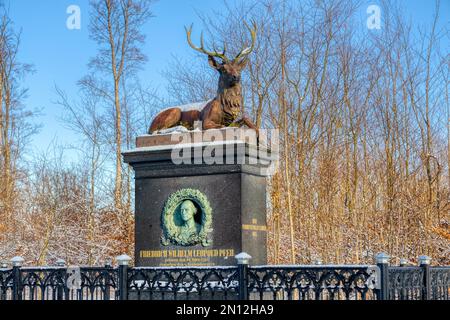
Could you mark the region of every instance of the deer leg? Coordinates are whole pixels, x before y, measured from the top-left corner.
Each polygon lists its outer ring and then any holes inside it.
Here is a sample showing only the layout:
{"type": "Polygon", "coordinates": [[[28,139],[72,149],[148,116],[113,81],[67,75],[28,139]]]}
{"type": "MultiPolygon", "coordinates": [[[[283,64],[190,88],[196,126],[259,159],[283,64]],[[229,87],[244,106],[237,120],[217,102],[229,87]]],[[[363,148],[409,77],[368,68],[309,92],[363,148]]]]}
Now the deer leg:
{"type": "Polygon", "coordinates": [[[215,129],[219,129],[224,127],[223,123],[222,125],[222,120],[223,112],[217,100],[213,100],[210,104],[208,104],[202,112],[203,130],[215,129]]]}
{"type": "Polygon", "coordinates": [[[206,120],[204,121],[203,122],[203,130],[215,129],[219,129],[224,127],[223,125],[215,123],[216,122],[206,120]]]}
{"type": "Polygon", "coordinates": [[[177,108],[173,108],[166,110],[157,115],[153,121],[148,132],[151,134],[155,132],[163,129],[167,129],[175,126],[180,123],[181,117],[181,109],[177,108]]]}
{"type": "Polygon", "coordinates": [[[200,112],[197,110],[191,110],[189,111],[185,111],[181,113],[181,115],[180,124],[190,130],[193,130],[194,128],[194,124],[195,122],[200,120],[200,112]]]}
{"type": "Polygon", "coordinates": [[[239,126],[245,125],[251,129],[255,130],[258,138],[259,136],[259,129],[253,123],[250,119],[244,116],[242,119],[236,122],[239,126]]]}

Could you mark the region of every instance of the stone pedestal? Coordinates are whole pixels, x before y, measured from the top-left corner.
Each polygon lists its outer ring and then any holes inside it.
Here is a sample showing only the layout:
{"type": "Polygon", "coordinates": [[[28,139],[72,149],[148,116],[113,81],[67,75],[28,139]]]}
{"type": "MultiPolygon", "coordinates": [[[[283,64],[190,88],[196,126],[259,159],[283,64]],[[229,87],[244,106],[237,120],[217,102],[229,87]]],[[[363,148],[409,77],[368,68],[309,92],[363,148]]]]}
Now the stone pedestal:
{"type": "Polygon", "coordinates": [[[137,266],[215,266],[235,265],[234,256],[241,252],[248,252],[253,258],[251,263],[255,265],[267,263],[266,182],[274,156],[265,147],[257,147],[254,143],[246,141],[243,129],[226,129],[224,130],[209,130],[207,136],[203,135],[202,141],[192,143],[192,138],[201,136],[203,132],[194,132],[179,134],[137,137],[137,148],[124,153],[124,161],[132,166],[135,172],[135,262],[137,266]],[[191,200],[196,208],[195,220],[196,232],[207,237],[196,243],[182,243],[187,237],[180,236],[182,228],[186,228],[187,222],[181,218],[181,208],[184,200],[191,200]],[[225,137],[229,130],[234,130],[234,138],[225,137]],[[180,165],[180,155],[184,161],[180,165]]]}

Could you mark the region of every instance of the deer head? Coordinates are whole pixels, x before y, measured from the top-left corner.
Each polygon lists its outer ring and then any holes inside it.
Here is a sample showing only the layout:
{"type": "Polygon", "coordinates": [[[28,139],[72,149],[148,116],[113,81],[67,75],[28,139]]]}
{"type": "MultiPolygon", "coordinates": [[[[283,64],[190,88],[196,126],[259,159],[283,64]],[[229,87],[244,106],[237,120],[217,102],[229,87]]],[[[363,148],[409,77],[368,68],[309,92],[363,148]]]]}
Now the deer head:
{"type": "Polygon", "coordinates": [[[218,92],[221,93],[225,89],[233,87],[240,84],[241,78],[241,72],[245,67],[248,62],[248,55],[253,51],[255,43],[257,27],[255,22],[252,23],[252,28],[249,27],[247,23],[244,22],[251,35],[251,44],[249,47],[245,47],[239,52],[235,58],[231,60],[226,57],[226,44],[224,43],[222,52],[218,52],[214,47],[214,51],[209,51],[204,48],[203,34],[201,34],[200,43],[200,47],[195,46],[192,42],[191,38],[192,28],[192,24],[189,28],[185,28],[186,30],[188,44],[195,50],[207,55],[210,66],[218,71],[220,75],[218,92]],[[215,60],[220,58],[220,61],[215,60]]]}

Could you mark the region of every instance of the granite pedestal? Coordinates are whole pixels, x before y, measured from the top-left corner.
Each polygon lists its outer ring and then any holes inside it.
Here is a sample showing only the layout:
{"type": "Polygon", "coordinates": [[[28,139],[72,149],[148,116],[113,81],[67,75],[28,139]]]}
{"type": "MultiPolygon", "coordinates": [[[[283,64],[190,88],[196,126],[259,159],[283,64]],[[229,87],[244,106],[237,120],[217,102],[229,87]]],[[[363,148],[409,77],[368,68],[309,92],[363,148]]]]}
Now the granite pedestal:
{"type": "MultiPolygon", "coordinates": [[[[136,149],[124,152],[124,161],[132,166],[135,172],[135,266],[218,266],[235,265],[234,256],[241,252],[248,252],[252,257],[251,263],[255,265],[267,263],[266,180],[275,155],[263,147],[239,138],[239,133],[232,139],[216,137],[210,140],[210,134],[199,143],[185,143],[184,138],[191,138],[202,132],[152,136],[148,135],[137,138],[136,149]],[[211,211],[211,229],[208,235],[208,243],[189,245],[180,245],[172,242],[164,243],[164,236],[162,215],[169,197],[178,191],[185,189],[197,190],[207,198],[211,211]],[[174,156],[183,156],[184,163],[174,163],[174,156]],[[211,165],[211,157],[216,162],[211,165]]],[[[202,219],[196,218],[196,222],[200,223],[202,219]]],[[[226,130],[217,130],[219,134],[226,130]]]]}

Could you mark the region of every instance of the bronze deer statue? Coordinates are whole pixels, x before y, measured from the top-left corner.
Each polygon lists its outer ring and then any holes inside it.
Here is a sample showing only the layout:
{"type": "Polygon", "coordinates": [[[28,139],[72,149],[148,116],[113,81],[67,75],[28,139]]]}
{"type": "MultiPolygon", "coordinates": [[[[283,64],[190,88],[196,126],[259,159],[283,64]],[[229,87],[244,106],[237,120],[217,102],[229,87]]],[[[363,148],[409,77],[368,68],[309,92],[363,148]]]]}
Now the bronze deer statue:
{"type": "Polygon", "coordinates": [[[203,130],[215,129],[232,126],[239,127],[245,125],[259,133],[257,127],[245,116],[238,120],[237,119],[242,110],[242,102],[243,104],[241,81],[241,72],[248,63],[248,56],[253,50],[256,39],[256,24],[254,23],[252,28],[245,24],[251,35],[251,46],[242,49],[236,57],[232,61],[226,57],[226,45],[224,45],[222,52],[213,51],[209,51],[204,48],[203,34],[200,39],[200,47],[195,46],[191,40],[192,25],[186,32],[188,44],[195,50],[207,55],[210,66],[218,71],[220,76],[218,85],[217,96],[209,102],[200,110],[193,110],[183,111],[179,108],[175,107],[163,111],[156,116],[151,125],[149,130],[149,134],[181,125],[189,129],[193,129],[195,121],[202,121],[203,130]],[[216,58],[222,60],[218,62],[216,58]]]}

